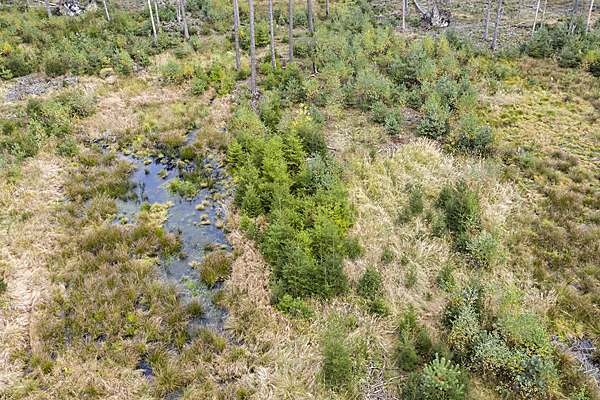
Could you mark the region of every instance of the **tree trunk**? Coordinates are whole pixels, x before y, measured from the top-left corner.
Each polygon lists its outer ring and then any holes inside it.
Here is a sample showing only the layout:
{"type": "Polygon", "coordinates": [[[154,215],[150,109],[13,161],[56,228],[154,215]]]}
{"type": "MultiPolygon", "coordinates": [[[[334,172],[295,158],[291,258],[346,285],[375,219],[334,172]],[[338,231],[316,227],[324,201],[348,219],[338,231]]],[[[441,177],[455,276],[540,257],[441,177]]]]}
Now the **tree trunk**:
{"type": "Polygon", "coordinates": [[[130,5],[129,0],[126,0],[126,7],[129,11],[130,8],[130,5]]]}
{"type": "Polygon", "coordinates": [[[537,21],[538,11],[539,13],[540,0],[538,0],[536,8],[536,10],[534,18],[532,30],[531,34],[531,38],[532,40],[535,32],[535,29],[537,21]]]}
{"type": "Polygon", "coordinates": [[[110,23],[110,18],[109,13],[107,7],[106,0],[102,0],[105,10],[107,18],[107,19],[110,23]]]}
{"type": "Polygon", "coordinates": [[[254,0],[249,0],[249,14],[250,36],[251,67],[251,92],[253,96],[256,94],[256,88],[255,65],[255,36],[254,13],[254,0]]]}
{"type": "Polygon", "coordinates": [[[590,6],[588,14],[588,16],[585,29],[585,34],[587,35],[589,28],[590,21],[593,7],[594,3],[594,0],[591,0],[590,6]]]}
{"type": "Polygon", "coordinates": [[[575,0],[573,9],[572,13],[574,16],[577,12],[578,6],[578,0],[575,0]]]}
{"type": "Polygon", "coordinates": [[[274,32],[273,15],[272,4],[272,0],[269,0],[268,4],[269,8],[270,33],[271,49],[272,64],[274,71],[277,67],[276,64],[275,51],[274,47],[275,43],[274,38],[274,32]]]}
{"type": "Polygon", "coordinates": [[[329,1],[330,0],[326,0],[326,15],[328,18],[330,14],[329,1]]]}
{"type": "Polygon", "coordinates": [[[236,66],[238,71],[241,69],[239,39],[239,9],[238,2],[237,0],[233,0],[234,24],[235,47],[236,59],[236,66]]]}
{"type": "Polygon", "coordinates": [[[157,34],[154,20],[153,16],[151,3],[150,0],[148,0],[148,4],[151,21],[152,25],[154,38],[155,42],[157,42],[157,34]]]}
{"type": "Polygon", "coordinates": [[[141,7],[140,0],[136,0],[136,8],[139,10],[141,7]]]}
{"type": "Polygon", "coordinates": [[[289,20],[289,62],[293,62],[293,9],[292,0],[289,0],[289,16],[288,14],[289,20]]]}
{"type": "Polygon", "coordinates": [[[158,4],[157,0],[154,0],[155,11],[156,13],[156,18],[159,32],[161,29],[161,24],[159,15],[158,4]]]}
{"type": "Polygon", "coordinates": [[[547,4],[547,0],[545,0],[544,5],[542,16],[540,24],[540,27],[543,26],[547,4]]]}
{"type": "Polygon", "coordinates": [[[311,0],[307,0],[307,12],[308,16],[309,32],[314,32],[313,22],[312,13],[312,7],[311,0]]]}
{"type": "Polygon", "coordinates": [[[415,5],[421,14],[425,14],[425,12],[420,6],[417,2],[416,0],[413,0],[415,5]]]}
{"type": "Polygon", "coordinates": [[[520,4],[519,5],[519,9],[517,19],[518,22],[522,21],[521,20],[521,16],[522,10],[525,4],[525,0],[522,0],[520,4]]]}
{"type": "Polygon", "coordinates": [[[177,22],[180,23],[181,23],[181,10],[180,6],[178,2],[180,0],[176,0],[177,4],[176,8],[177,22]]]}
{"type": "Polygon", "coordinates": [[[484,33],[483,40],[487,41],[488,40],[489,24],[490,16],[491,12],[491,8],[492,0],[488,0],[488,4],[486,17],[485,28],[484,33]]]}
{"type": "Polygon", "coordinates": [[[405,32],[406,32],[405,16],[407,5],[407,0],[402,0],[402,31],[405,32]]]}
{"type": "Polygon", "coordinates": [[[499,0],[497,14],[494,32],[492,44],[492,50],[495,50],[496,47],[497,35],[499,25],[501,16],[502,0],[499,0]]]}
{"type": "Polygon", "coordinates": [[[49,20],[51,17],[51,13],[49,5],[49,0],[46,0],[45,4],[49,20]]]}
{"type": "Polygon", "coordinates": [[[178,0],[180,1],[181,11],[183,21],[184,29],[184,36],[187,40],[189,38],[189,34],[186,16],[185,7],[185,0],[178,0]]]}

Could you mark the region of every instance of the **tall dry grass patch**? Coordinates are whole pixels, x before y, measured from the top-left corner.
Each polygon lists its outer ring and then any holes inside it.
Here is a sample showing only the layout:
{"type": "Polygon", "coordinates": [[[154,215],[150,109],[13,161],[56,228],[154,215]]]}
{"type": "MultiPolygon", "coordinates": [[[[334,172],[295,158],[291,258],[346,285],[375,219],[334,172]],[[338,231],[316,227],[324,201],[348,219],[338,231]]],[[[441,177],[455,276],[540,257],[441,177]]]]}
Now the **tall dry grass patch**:
{"type": "MultiPolygon", "coordinates": [[[[379,155],[373,162],[368,156],[352,160],[352,176],[348,185],[351,198],[358,210],[358,217],[352,232],[359,236],[367,254],[356,262],[346,262],[346,271],[351,281],[358,282],[368,265],[377,265],[383,277],[383,285],[392,314],[397,314],[410,302],[420,304],[426,308],[436,308],[425,300],[427,292],[435,292],[436,275],[447,262],[461,264],[461,257],[451,251],[451,240],[449,236],[434,237],[426,217],[428,210],[435,210],[435,201],[444,185],[453,186],[461,179],[465,179],[470,189],[478,193],[483,229],[501,229],[507,218],[514,210],[518,202],[518,195],[512,186],[500,180],[500,170],[491,161],[466,159],[443,153],[435,142],[421,138],[407,145],[399,147],[390,155],[379,155]],[[424,212],[403,223],[399,221],[400,211],[410,202],[406,184],[420,185],[423,194],[424,212]],[[394,259],[388,263],[381,262],[383,250],[387,246],[395,254],[394,259]]],[[[471,273],[467,267],[456,270],[458,279],[465,281],[471,273]]]]}
{"type": "Polygon", "coordinates": [[[0,299],[2,306],[0,316],[0,391],[23,374],[24,363],[14,356],[21,352],[26,352],[39,345],[39,339],[31,332],[32,327],[43,314],[40,309],[46,302],[51,293],[47,263],[50,257],[57,249],[58,239],[63,235],[58,230],[53,213],[55,206],[62,196],[60,192],[63,181],[61,174],[64,161],[54,156],[45,155],[31,160],[20,168],[23,178],[17,185],[7,183],[3,176],[0,180],[0,257],[0,271],[8,285],[7,291],[0,299]]]}

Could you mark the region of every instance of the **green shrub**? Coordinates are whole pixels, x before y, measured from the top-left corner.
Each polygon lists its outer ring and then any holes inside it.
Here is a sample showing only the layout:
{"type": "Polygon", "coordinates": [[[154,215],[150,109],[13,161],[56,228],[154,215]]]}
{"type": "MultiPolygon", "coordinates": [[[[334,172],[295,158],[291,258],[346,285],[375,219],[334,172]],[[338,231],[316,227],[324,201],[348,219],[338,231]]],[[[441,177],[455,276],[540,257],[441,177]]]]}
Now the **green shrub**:
{"type": "Polygon", "coordinates": [[[463,252],[467,251],[467,243],[469,242],[471,234],[479,232],[480,228],[479,203],[478,196],[473,192],[469,190],[467,184],[463,179],[456,183],[455,188],[449,186],[445,186],[440,193],[436,204],[442,208],[445,214],[445,221],[447,229],[453,234],[453,249],[463,252]]]}
{"type": "Polygon", "coordinates": [[[417,368],[421,361],[420,357],[418,356],[411,337],[410,334],[405,332],[401,338],[401,340],[398,352],[398,364],[403,370],[408,372],[413,371],[417,368]]]}
{"type": "Polygon", "coordinates": [[[13,77],[21,77],[29,74],[33,72],[35,66],[34,62],[20,53],[16,53],[9,56],[5,59],[4,64],[4,68],[9,71],[10,71],[13,77]]]}
{"type": "Polygon", "coordinates": [[[280,98],[276,92],[271,91],[266,93],[262,100],[260,108],[260,112],[259,116],[264,125],[269,128],[274,132],[276,131],[281,118],[280,102],[280,98]]]}
{"type": "Polygon", "coordinates": [[[352,102],[355,102],[363,110],[367,110],[378,101],[381,101],[385,103],[389,102],[392,94],[392,83],[388,78],[376,72],[370,68],[368,69],[364,69],[358,72],[353,88],[354,89],[352,102]]]}
{"type": "Polygon", "coordinates": [[[77,143],[72,138],[68,137],[66,139],[57,143],[57,147],[56,150],[59,155],[67,157],[76,155],[79,151],[77,143]]]}
{"type": "Polygon", "coordinates": [[[459,150],[485,156],[491,155],[493,151],[495,143],[495,138],[489,125],[484,126],[480,125],[479,120],[472,114],[466,114],[461,120],[456,141],[456,146],[459,150]]]}
{"type": "Polygon", "coordinates": [[[205,73],[203,76],[195,76],[192,80],[190,88],[191,93],[195,95],[200,95],[204,93],[209,87],[208,78],[205,73]]]}
{"type": "Polygon", "coordinates": [[[369,309],[370,312],[379,316],[384,316],[389,315],[389,308],[386,302],[382,299],[376,299],[371,302],[369,309]]]}
{"type": "Polygon", "coordinates": [[[386,133],[390,135],[396,135],[400,134],[402,129],[403,118],[402,109],[392,108],[387,111],[384,121],[386,133]]]}
{"type": "Polygon", "coordinates": [[[8,287],[8,286],[5,280],[4,281],[4,277],[0,277],[0,295],[4,294],[6,291],[8,287]]]}
{"type": "Polygon", "coordinates": [[[335,390],[348,388],[352,381],[352,370],[353,364],[350,358],[350,353],[344,343],[342,338],[339,333],[331,332],[325,336],[321,352],[323,359],[321,371],[322,377],[325,385],[335,390]]]}
{"type": "Polygon", "coordinates": [[[449,120],[451,112],[449,106],[445,104],[442,104],[438,94],[434,92],[427,99],[422,108],[423,115],[420,120],[417,126],[417,132],[422,136],[426,136],[435,139],[445,137],[450,131],[450,124],[449,120]]]}
{"type": "Polygon", "coordinates": [[[388,244],[386,246],[383,251],[381,256],[381,260],[384,264],[388,264],[394,260],[395,256],[395,254],[388,244]]]}
{"type": "Polygon", "coordinates": [[[380,100],[375,103],[372,106],[373,117],[373,121],[380,124],[384,123],[387,115],[388,109],[387,105],[380,100]]]}
{"type": "Polygon", "coordinates": [[[461,400],[465,398],[468,391],[468,378],[467,374],[460,371],[457,365],[452,365],[450,361],[436,356],[434,360],[423,369],[422,376],[422,381],[420,387],[423,392],[424,399],[429,400],[461,400]]]}
{"type": "Polygon", "coordinates": [[[285,294],[276,306],[276,309],[284,313],[294,316],[300,316],[306,319],[310,319],[314,316],[314,312],[302,299],[298,298],[293,298],[290,294],[285,294]]]}
{"type": "Polygon", "coordinates": [[[58,53],[51,53],[46,56],[44,63],[44,71],[46,75],[52,78],[65,74],[67,70],[68,64],[62,59],[58,53]]]}
{"type": "Polygon", "coordinates": [[[373,267],[368,267],[363,275],[360,279],[358,283],[357,293],[362,297],[366,299],[373,300],[377,299],[382,295],[383,289],[383,282],[381,274],[373,267]]]}

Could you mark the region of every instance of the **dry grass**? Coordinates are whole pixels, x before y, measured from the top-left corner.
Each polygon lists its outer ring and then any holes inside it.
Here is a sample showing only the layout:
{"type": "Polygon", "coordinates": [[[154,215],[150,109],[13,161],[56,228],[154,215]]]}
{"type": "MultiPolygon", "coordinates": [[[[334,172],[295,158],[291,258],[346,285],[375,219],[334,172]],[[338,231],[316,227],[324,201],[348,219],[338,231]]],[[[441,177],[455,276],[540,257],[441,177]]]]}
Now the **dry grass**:
{"type": "Polygon", "coordinates": [[[39,345],[38,340],[30,331],[32,326],[43,314],[40,310],[50,295],[49,273],[46,266],[50,255],[56,250],[57,240],[62,234],[54,223],[55,219],[52,214],[57,201],[62,197],[60,190],[63,180],[60,174],[65,162],[55,157],[45,155],[30,161],[22,167],[23,179],[17,186],[7,184],[4,179],[0,183],[1,232],[0,237],[0,269],[3,270],[8,289],[2,300],[4,301],[0,318],[0,392],[11,382],[23,374],[23,362],[14,358],[18,353],[25,352],[39,345]]]}

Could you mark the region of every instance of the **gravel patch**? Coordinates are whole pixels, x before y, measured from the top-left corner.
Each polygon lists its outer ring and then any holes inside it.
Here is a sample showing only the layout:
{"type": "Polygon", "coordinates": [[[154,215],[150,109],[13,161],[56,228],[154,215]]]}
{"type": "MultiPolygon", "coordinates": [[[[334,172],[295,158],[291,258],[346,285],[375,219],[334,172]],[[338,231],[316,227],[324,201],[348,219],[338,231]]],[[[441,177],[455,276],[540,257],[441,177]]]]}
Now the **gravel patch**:
{"type": "Polygon", "coordinates": [[[54,79],[29,76],[24,76],[16,79],[12,82],[5,84],[8,86],[8,90],[3,100],[6,102],[12,102],[20,100],[31,95],[44,95],[64,87],[77,84],[79,81],[79,77],[59,77],[54,79]]]}

